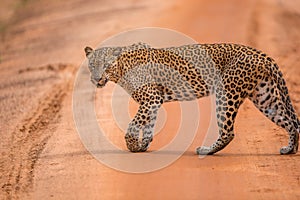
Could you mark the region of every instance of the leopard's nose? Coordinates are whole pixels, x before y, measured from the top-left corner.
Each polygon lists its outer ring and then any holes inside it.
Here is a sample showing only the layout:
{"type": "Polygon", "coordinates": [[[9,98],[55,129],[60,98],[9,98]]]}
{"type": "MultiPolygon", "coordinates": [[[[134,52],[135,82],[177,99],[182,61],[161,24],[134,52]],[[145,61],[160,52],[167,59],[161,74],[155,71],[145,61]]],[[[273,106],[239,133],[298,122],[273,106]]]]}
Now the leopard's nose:
{"type": "Polygon", "coordinates": [[[91,81],[93,84],[97,85],[101,80],[101,78],[92,78],[91,81]]]}
{"type": "Polygon", "coordinates": [[[100,78],[97,77],[93,79],[96,79],[94,80],[98,82],[103,78],[99,77],[100,78]]]}

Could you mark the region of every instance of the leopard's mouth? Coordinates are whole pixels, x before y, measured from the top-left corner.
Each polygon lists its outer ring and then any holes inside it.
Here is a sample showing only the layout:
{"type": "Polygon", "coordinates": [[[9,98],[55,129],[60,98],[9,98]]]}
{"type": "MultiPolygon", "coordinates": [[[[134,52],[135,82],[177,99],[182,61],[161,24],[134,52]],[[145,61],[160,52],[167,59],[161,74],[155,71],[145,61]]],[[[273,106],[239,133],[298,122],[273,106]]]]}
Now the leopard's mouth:
{"type": "Polygon", "coordinates": [[[91,81],[97,88],[101,88],[104,87],[107,82],[107,80],[99,79],[100,80],[91,79],[91,81]]]}
{"type": "Polygon", "coordinates": [[[102,84],[98,83],[96,85],[97,88],[100,88],[104,87],[106,83],[102,84]]]}
{"type": "Polygon", "coordinates": [[[93,79],[91,80],[94,85],[98,88],[101,88],[105,86],[108,81],[106,78],[102,78],[98,80],[98,81],[93,79]]]}

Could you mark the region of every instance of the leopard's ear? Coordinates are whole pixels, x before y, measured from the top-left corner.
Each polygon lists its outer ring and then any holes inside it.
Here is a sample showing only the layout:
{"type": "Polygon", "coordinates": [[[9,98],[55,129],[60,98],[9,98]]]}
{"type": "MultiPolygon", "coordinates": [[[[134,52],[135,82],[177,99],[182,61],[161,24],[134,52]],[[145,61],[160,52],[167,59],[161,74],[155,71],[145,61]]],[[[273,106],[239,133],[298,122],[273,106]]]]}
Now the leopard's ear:
{"type": "Polygon", "coordinates": [[[87,46],[86,48],[85,46],[84,52],[85,50],[86,57],[89,58],[92,54],[94,51],[92,48],[87,46]]]}

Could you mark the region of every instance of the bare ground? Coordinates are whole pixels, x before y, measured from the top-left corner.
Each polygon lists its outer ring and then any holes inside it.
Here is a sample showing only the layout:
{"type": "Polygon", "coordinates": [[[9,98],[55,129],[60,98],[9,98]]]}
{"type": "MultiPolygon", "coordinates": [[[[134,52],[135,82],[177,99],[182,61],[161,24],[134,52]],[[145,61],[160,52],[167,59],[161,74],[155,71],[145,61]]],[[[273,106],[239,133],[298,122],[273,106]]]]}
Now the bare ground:
{"type": "MultiPolygon", "coordinates": [[[[0,199],[141,199],[300,199],[300,185],[299,154],[287,156],[279,156],[279,148],[287,143],[287,135],[285,131],[272,124],[247,100],[240,109],[235,127],[236,138],[225,150],[215,155],[200,159],[194,154],[194,149],[201,143],[207,121],[202,119],[202,124],[194,141],[186,153],[172,165],[155,172],[143,174],[132,174],[116,171],[103,165],[93,158],[83,146],[76,131],[72,116],[72,90],[76,71],[84,59],[83,48],[87,45],[95,46],[107,37],[124,30],[147,26],[158,26],[170,28],[180,31],[192,37],[201,43],[218,42],[231,42],[247,44],[263,50],[277,60],[289,87],[291,97],[298,114],[300,113],[300,59],[299,54],[300,28],[300,6],[298,1],[252,0],[242,1],[236,0],[224,1],[220,0],[212,1],[153,1],[104,1],[87,2],[79,0],[69,1],[12,1],[15,5],[2,1],[7,13],[1,12],[1,19],[5,25],[2,31],[0,51],[0,128],[1,132],[0,149],[1,156],[0,165],[0,199]]],[[[120,144],[123,140],[122,133],[113,123],[109,107],[102,108],[108,121],[106,125],[115,135],[109,136],[120,144]]],[[[158,148],[162,142],[168,140],[160,133],[154,140],[151,150],[158,148]]],[[[111,84],[96,95],[106,95],[109,101],[113,85],[111,84]]],[[[172,117],[177,116],[176,105],[171,105],[165,107],[172,117]]],[[[198,102],[204,111],[205,99],[198,102]]],[[[172,130],[172,126],[167,126],[164,131],[172,130]]]]}

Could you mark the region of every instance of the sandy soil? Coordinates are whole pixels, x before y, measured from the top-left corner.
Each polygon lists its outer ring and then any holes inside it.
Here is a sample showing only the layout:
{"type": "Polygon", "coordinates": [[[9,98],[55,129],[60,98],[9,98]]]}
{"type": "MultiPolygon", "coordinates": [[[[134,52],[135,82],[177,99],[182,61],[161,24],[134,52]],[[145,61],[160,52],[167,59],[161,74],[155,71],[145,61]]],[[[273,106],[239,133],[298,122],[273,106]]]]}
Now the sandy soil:
{"type": "MultiPolygon", "coordinates": [[[[76,72],[85,58],[83,48],[87,45],[95,46],[107,37],[128,29],[149,26],[157,26],[169,28],[185,33],[201,43],[220,42],[234,42],[253,46],[266,52],[277,60],[287,82],[292,100],[299,116],[300,110],[300,58],[299,54],[300,28],[300,2],[296,0],[227,0],[207,1],[203,0],[167,1],[138,1],[132,0],[102,1],[39,1],[1,1],[1,10],[0,81],[0,128],[1,132],[0,149],[0,199],[162,199],[300,199],[300,154],[285,156],[279,156],[279,148],[287,143],[287,134],[259,113],[250,102],[246,101],[240,109],[235,126],[236,138],[227,148],[218,154],[200,159],[194,154],[194,150],[203,141],[207,120],[203,118],[196,137],[187,151],[173,164],[155,172],[140,174],[123,173],[105,166],[95,159],[84,147],[76,131],[72,114],[72,92],[76,72]]],[[[106,127],[113,133],[120,133],[110,136],[116,143],[124,145],[122,133],[111,119],[111,107],[103,107],[99,104],[103,118],[107,119],[106,127]]],[[[175,104],[170,104],[164,108],[171,117],[163,130],[172,132],[172,127],[168,123],[176,121],[180,114],[175,104]]],[[[172,138],[159,133],[155,138],[150,150],[154,151],[172,138]]],[[[96,95],[107,96],[107,103],[111,99],[112,83],[96,95]]],[[[207,99],[199,100],[200,107],[204,110],[207,99]]],[[[131,111],[136,110],[136,105],[132,104],[131,111]]]]}

